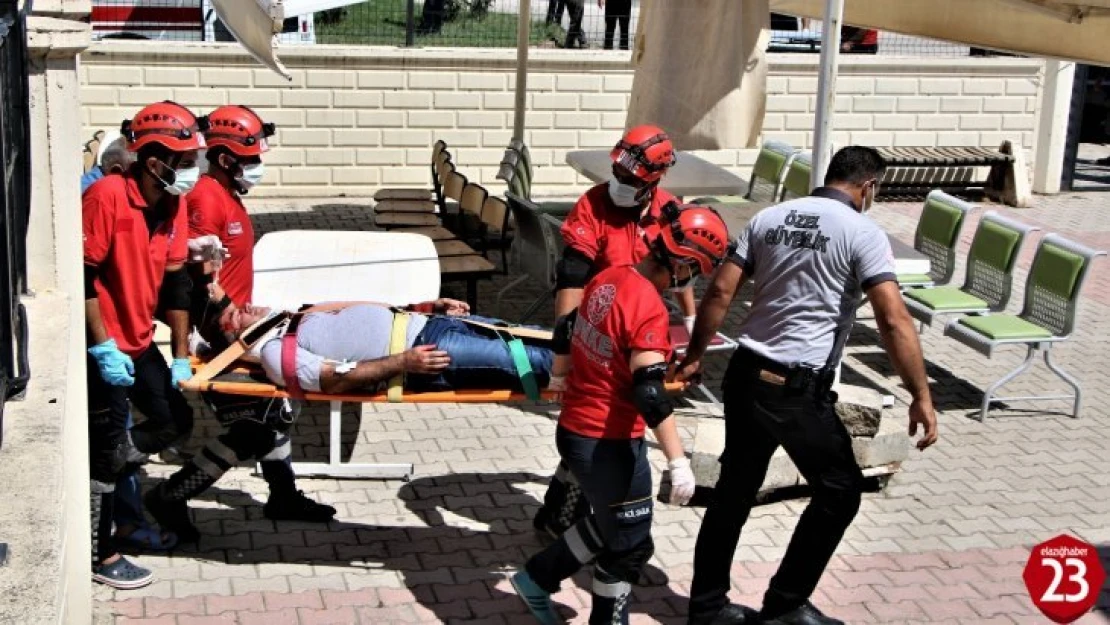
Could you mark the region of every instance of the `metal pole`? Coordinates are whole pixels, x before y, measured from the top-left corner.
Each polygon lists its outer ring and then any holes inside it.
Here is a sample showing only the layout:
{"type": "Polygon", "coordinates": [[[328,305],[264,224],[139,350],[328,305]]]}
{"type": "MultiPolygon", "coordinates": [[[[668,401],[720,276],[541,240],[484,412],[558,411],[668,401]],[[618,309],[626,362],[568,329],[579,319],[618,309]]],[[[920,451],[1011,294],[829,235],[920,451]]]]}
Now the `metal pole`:
{"type": "Polygon", "coordinates": [[[528,50],[530,39],[531,20],[530,15],[530,0],[522,0],[519,4],[517,39],[517,60],[515,94],[514,115],[513,138],[523,142],[524,138],[525,118],[525,109],[527,89],[527,74],[528,50]]]}
{"type": "Polygon", "coordinates": [[[415,0],[407,0],[406,7],[406,47],[414,47],[415,23],[415,0]]]}
{"type": "Polygon", "coordinates": [[[811,190],[823,184],[830,157],[829,144],[834,119],[836,82],[841,41],[841,26],[843,18],[844,0],[827,0],[823,24],[822,41],[813,150],[813,166],[811,172],[811,190]]]}

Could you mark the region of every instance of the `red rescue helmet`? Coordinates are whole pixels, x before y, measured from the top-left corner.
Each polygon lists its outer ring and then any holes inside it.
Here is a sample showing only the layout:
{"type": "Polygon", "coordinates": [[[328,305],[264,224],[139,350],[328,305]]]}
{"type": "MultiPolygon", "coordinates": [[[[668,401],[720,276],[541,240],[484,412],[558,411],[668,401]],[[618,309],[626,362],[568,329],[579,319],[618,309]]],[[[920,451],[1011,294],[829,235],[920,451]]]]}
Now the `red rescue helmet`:
{"type": "Polygon", "coordinates": [[[718,213],[710,207],[698,205],[680,205],[672,200],[664,206],[659,220],[660,232],[654,244],[655,253],[674,268],[678,265],[689,265],[697,273],[705,275],[711,274],[731,252],[727,226],[718,213]]]}
{"type": "Polygon", "coordinates": [[[641,125],[627,131],[611,152],[611,157],[614,162],[629,170],[635,176],[646,183],[653,183],[659,181],[667,169],[675,164],[676,158],[673,143],[661,128],[651,125],[641,125]]]}
{"type": "Polygon", "coordinates": [[[236,155],[242,157],[258,156],[269,150],[267,138],[273,135],[276,128],[274,124],[263,122],[260,116],[248,107],[240,105],[226,105],[218,108],[208,115],[209,127],[205,134],[209,147],[223,146],[236,155]]]}
{"type": "Polygon", "coordinates": [[[128,151],[137,152],[147,144],[156,143],[173,152],[184,152],[206,148],[204,133],[208,126],[206,117],[197,117],[185,107],[172,101],[167,100],[146,106],[137,113],[133,119],[122,121],[120,133],[126,138],[128,151]]]}

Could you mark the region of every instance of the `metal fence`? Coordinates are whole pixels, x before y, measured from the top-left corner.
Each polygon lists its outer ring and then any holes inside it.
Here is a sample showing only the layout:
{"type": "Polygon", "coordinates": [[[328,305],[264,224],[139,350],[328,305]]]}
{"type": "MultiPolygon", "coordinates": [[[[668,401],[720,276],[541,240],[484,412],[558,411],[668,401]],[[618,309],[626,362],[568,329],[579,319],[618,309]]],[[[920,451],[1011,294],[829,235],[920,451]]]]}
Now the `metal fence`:
{"type": "MultiPolygon", "coordinates": [[[[406,46],[516,47],[520,2],[530,2],[531,12],[530,45],[537,47],[627,49],[634,38],[640,11],[640,0],[350,0],[348,5],[307,15],[289,17],[279,38],[283,44],[332,44],[406,46]]],[[[156,40],[231,41],[207,0],[93,0],[93,24],[95,37],[147,38],[156,40]]],[[[889,33],[879,33],[871,45],[854,45],[848,52],[911,57],[964,57],[978,53],[965,46],[889,33]]],[[[769,50],[776,52],[819,53],[821,40],[820,23],[784,15],[772,14],[769,50]]],[[[856,29],[845,29],[848,36],[856,29]]]]}
{"type": "MultiPolygon", "coordinates": [[[[27,85],[27,58],[24,19],[13,2],[0,2],[0,402],[23,394],[29,379],[27,322],[25,309],[19,298],[26,290],[27,265],[26,256],[26,240],[30,203],[29,104],[27,85]]],[[[2,445],[2,423],[3,405],[0,403],[0,445],[2,445]]]]}

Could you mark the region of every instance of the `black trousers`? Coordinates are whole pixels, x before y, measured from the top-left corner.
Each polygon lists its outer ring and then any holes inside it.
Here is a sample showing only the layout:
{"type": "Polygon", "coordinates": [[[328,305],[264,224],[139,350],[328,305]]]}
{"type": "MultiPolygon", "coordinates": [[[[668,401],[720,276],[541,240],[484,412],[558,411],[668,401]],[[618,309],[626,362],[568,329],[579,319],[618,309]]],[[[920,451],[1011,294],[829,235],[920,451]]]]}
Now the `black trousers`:
{"type": "Polygon", "coordinates": [[[546,24],[555,24],[557,25],[561,23],[563,14],[565,7],[565,0],[548,0],[548,6],[546,16],[546,24]]]}
{"type": "Polygon", "coordinates": [[[619,24],[620,30],[619,49],[624,50],[629,50],[629,26],[632,6],[630,0],[607,0],[605,8],[605,32],[603,42],[603,49],[613,49],[614,39],[614,32],[619,24]]]}
{"type": "Polygon", "coordinates": [[[130,429],[132,440],[139,451],[150,454],[160,452],[177,439],[190,433],[193,426],[193,411],[179,389],[173,386],[169,367],[157,347],[153,344],[134,360],[135,383],[128,387],[113,386],[104,381],[92,356],[87,356],[87,372],[91,479],[114,484],[123,467],[119,460],[126,444],[127,420],[131,402],[142,412],[146,420],[130,429]]]}
{"type": "Polygon", "coordinates": [[[789,383],[802,377],[741,348],[731,359],[723,386],[726,426],[726,447],[721,459],[721,472],[712,503],[708,506],[696,544],[689,614],[690,623],[709,622],[728,602],[726,595],[730,587],[730,570],[739,537],[766,475],[770,459],[781,444],[814,491],[810,502],[801,517],[777,572],[771,580],[763,602],[763,614],[768,619],[798,607],[810,597],[844,533],[858,511],[864,479],[852,451],[850,435],[835,413],[836,394],[829,390],[829,375],[795,384],[789,383]],[[787,384],[775,377],[780,374],[786,375],[787,384]]]}
{"type": "Polygon", "coordinates": [[[568,48],[577,47],[586,47],[586,41],[582,24],[584,16],[584,0],[566,0],[566,9],[569,16],[569,23],[566,37],[564,47],[568,48]]]}

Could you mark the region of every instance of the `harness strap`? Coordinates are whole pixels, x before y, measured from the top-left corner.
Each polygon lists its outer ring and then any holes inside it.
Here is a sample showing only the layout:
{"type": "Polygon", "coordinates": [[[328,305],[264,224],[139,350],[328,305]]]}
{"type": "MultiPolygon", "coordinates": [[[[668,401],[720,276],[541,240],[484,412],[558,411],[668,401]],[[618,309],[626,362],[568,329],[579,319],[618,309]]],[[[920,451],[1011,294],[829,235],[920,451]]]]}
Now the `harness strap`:
{"type": "MultiPolygon", "coordinates": [[[[505,342],[513,359],[517,374],[520,379],[526,395],[531,401],[539,401],[541,397],[535,374],[531,367],[524,343],[518,338],[513,338],[505,342]]],[[[502,335],[502,340],[505,340],[502,335]]]]}
{"type": "Polygon", "coordinates": [[[286,390],[290,397],[300,399],[304,397],[304,392],[300,386],[296,371],[297,331],[300,322],[304,317],[303,313],[296,313],[291,316],[281,343],[281,365],[282,375],[286,390]]]}
{"type": "MultiPolygon", "coordinates": [[[[404,352],[406,344],[407,331],[410,315],[394,308],[394,312],[389,345],[389,352],[391,356],[404,352]]],[[[404,374],[400,373],[389,380],[388,385],[387,398],[390,403],[402,402],[404,374]]]]}

